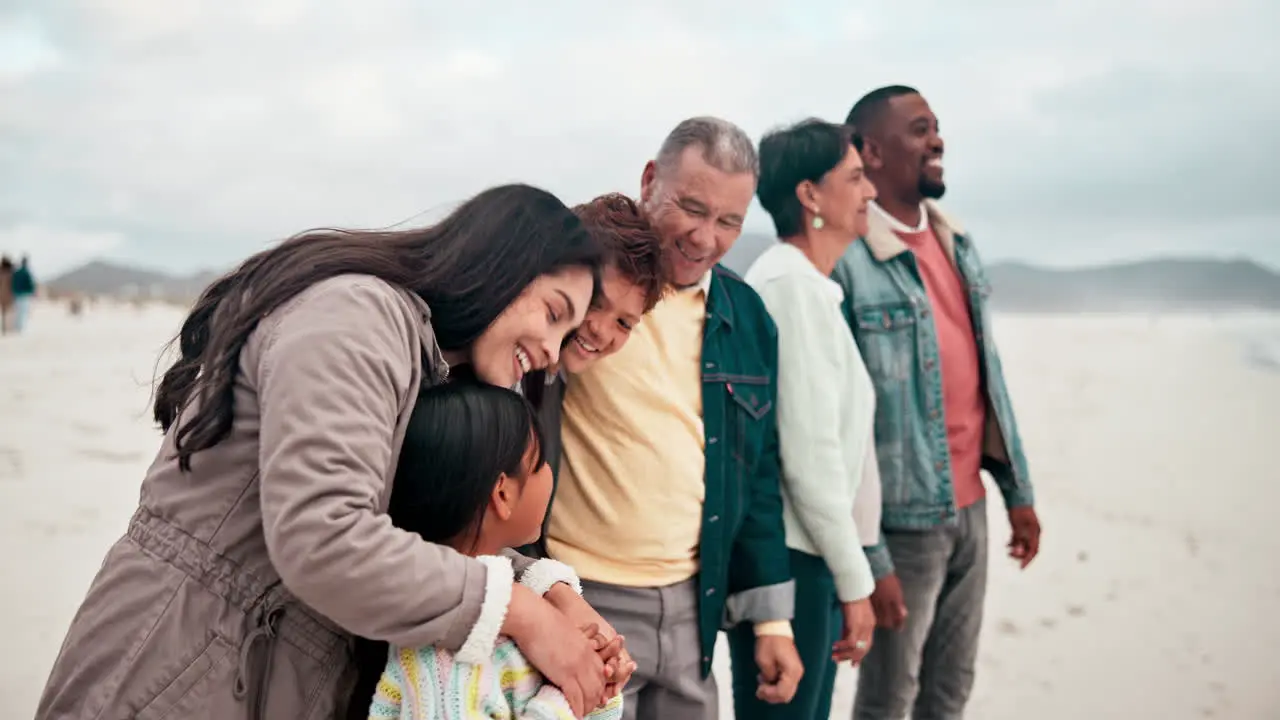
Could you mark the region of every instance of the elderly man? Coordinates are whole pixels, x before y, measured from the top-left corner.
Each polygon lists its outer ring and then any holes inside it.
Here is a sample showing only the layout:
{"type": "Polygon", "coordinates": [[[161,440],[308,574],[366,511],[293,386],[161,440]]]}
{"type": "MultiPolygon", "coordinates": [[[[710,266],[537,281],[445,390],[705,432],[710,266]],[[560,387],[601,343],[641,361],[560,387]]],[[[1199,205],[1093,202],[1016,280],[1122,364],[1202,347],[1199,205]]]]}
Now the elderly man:
{"type": "Polygon", "coordinates": [[[626,690],[626,718],[646,720],[714,720],[717,716],[717,689],[710,665],[718,631],[728,625],[753,622],[757,632],[756,668],[743,669],[762,697],[776,703],[790,700],[802,671],[789,628],[795,601],[783,531],[774,404],[777,358],[776,330],[757,294],[718,263],[738,237],[759,176],[754,143],[741,129],[721,119],[702,117],[683,121],[671,132],[641,177],[641,208],[662,239],[662,269],[674,287],[632,332],[624,348],[567,378],[562,402],[561,453],[556,492],[545,537],[548,554],[574,567],[583,580],[584,597],[622,635],[638,668],[626,690]]]}
{"type": "Polygon", "coordinates": [[[870,92],[855,104],[846,120],[862,133],[865,171],[877,188],[865,241],[849,247],[832,275],[844,289],[848,321],[875,384],[877,395],[876,443],[883,492],[882,541],[868,552],[876,583],[872,601],[880,627],[862,664],[854,716],[860,720],[893,720],[910,714],[918,720],[961,718],[972,686],[987,580],[988,544],[986,493],[979,471],[989,471],[1003,497],[1011,525],[1010,554],[1025,568],[1038,553],[1040,532],[1027,465],[991,329],[986,300],[989,289],[973,240],[935,203],[945,192],[938,121],[925,99],[911,87],[891,86],[870,92]]]}

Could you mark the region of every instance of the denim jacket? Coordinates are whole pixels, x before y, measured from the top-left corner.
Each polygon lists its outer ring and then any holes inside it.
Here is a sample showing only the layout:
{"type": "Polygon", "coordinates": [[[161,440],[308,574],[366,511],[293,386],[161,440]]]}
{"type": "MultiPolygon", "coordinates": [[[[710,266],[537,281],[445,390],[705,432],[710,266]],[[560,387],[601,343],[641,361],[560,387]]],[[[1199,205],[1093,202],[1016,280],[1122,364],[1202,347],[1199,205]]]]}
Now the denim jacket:
{"type": "MultiPolygon", "coordinates": [[[[793,619],[794,591],[782,517],[775,401],[777,390],[777,331],[758,294],[732,272],[717,264],[708,289],[701,362],[705,463],[705,496],[699,550],[699,616],[702,677],[709,675],[718,631],[740,623],[793,619]]],[[[537,402],[553,468],[558,468],[560,409],[564,382],[572,382],[572,377],[547,384],[537,402]]],[[[547,556],[541,541],[520,551],[536,556],[547,556]]],[[[554,512],[554,496],[546,517],[554,512]]]]}
{"type": "MultiPolygon", "coordinates": [[[[938,342],[931,308],[913,255],[879,215],[872,213],[867,238],[853,244],[839,261],[832,276],[845,289],[844,313],[876,386],[877,400],[875,431],[883,494],[882,527],[893,530],[919,530],[954,522],[957,515],[943,403],[943,393],[938,342]]],[[[1028,469],[994,339],[987,302],[991,289],[971,237],[945,216],[935,202],[926,203],[931,227],[959,270],[968,293],[980,361],[981,377],[988,407],[982,466],[992,475],[1008,508],[1032,505],[1033,493],[1028,469]]],[[[883,542],[867,551],[876,578],[893,573],[892,562],[883,542]]]]}

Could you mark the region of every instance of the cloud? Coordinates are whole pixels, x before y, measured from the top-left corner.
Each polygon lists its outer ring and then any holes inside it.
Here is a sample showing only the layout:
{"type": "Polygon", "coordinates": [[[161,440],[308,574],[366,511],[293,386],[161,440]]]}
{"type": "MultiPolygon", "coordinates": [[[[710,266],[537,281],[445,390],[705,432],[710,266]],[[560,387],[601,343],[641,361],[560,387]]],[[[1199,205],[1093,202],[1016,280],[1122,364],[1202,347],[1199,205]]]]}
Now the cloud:
{"type": "Polygon", "coordinates": [[[22,81],[26,76],[43,71],[55,66],[59,60],[58,54],[55,49],[44,36],[38,23],[29,16],[0,18],[0,87],[22,81]]]}
{"type": "Polygon", "coordinates": [[[12,225],[0,232],[0,252],[14,260],[26,255],[33,255],[32,261],[41,272],[58,272],[68,269],[87,258],[111,253],[123,244],[123,237],[114,233],[84,233],[53,227],[29,224],[12,225]]]}
{"type": "MultiPolygon", "coordinates": [[[[939,113],[948,144],[949,204],[983,229],[988,256],[1091,258],[1101,250],[1063,251],[1063,243],[1084,224],[1091,242],[1119,257],[1151,246],[1143,237],[1180,237],[1178,251],[1217,248],[1221,240],[1187,234],[1185,228],[1273,216],[1260,173],[1277,144],[1276,57],[1264,28],[1276,26],[1280,11],[1264,0],[1220,2],[1091,1],[1015,4],[985,0],[959,6],[937,0],[859,9],[832,1],[746,10],[724,0],[631,4],[491,2],[473,9],[400,0],[341,3],[331,0],[49,0],[23,12],[0,1],[0,179],[0,228],[47,227],[76,236],[122,238],[115,245],[83,248],[187,269],[231,262],[277,238],[314,225],[385,226],[427,212],[429,218],[486,185],[515,180],[537,183],[573,202],[609,190],[635,191],[641,166],[675,121],[707,112],[735,120],[753,134],[812,114],[840,120],[857,96],[876,85],[904,81],[921,88],[939,113]]],[[[767,230],[768,219],[757,207],[748,223],[767,230]]]]}

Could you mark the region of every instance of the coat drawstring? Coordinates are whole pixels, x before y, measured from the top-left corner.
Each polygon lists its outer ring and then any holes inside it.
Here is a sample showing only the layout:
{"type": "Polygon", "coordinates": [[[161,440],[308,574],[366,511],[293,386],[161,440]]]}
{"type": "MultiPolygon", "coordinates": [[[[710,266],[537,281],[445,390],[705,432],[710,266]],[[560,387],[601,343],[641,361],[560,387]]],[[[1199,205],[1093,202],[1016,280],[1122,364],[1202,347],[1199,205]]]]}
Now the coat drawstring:
{"type": "Polygon", "coordinates": [[[264,607],[258,614],[241,647],[238,669],[233,688],[233,695],[238,700],[243,700],[252,693],[250,715],[251,720],[261,720],[265,717],[266,701],[270,685],[275,643],[278,636],[280,620],[285,608],[283,603],[274,603],[264,607]],[[266,641],[266,654],[265,663],[251,682],[251,664],[253,650],[261,639],[266,641]]]}

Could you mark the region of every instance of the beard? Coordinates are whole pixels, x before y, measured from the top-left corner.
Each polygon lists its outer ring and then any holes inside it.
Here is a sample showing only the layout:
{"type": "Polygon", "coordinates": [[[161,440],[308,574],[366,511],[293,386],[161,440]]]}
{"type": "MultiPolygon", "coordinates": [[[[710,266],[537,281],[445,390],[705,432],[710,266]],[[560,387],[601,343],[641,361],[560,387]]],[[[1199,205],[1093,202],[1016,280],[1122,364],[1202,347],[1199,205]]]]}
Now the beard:
{"type": "Polygon", "coordinates": [[[940,199],[944,196],[946,189],[945,183],[940,181],[936,182],[922,176],[918,183],[918,190],[922,198],[935,200],[940,199]]]}

